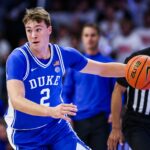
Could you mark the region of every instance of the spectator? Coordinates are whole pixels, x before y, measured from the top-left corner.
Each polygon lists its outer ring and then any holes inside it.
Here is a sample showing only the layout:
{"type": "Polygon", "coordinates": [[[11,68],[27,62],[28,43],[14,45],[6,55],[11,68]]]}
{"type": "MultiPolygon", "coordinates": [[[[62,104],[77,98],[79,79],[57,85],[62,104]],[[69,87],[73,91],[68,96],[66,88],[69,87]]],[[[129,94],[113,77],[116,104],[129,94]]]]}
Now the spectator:
{"type": "Polygon", "coordinates": [[[5,72],[5,66],[6,60],[10,52],[11,47],[9,41],[8,43],[7,39],[4,38],[4,35],[1,31],[0,33],[0,80],[1,78],[0,83],[0,98],[4,99],[5,101],[6,97],[6,88],[5,83],[6,85],[5,72]]]}
{"type": "MultiPolygon", "coordinates": [[[[110,101],[114,83],[114,78],[105,78],[94,75],[92,75],[82,74],[73,70],[69,70],[66,76],[64,84],[64,89],[63,91],[64,99],[68,103],[73,103],[78,106],[78,111],[77,116],[73,117],[73,126],[79,137],[88,145],[94,150],[106,150],[107,148],[107,140],[110,128],[110,126],[108,123],[108,118],[110,111],[110,101]]],[[[83,27],[82,34],[82,40],[84,48],[84,55],[89,58],[98,61],[107,63],[108,62],[113,61],[108,57],[103,56],[99,51],[98,46],[100,35],[100,33],[99,29],[96,25],[92,24],[88,24],[83,27]]]]}
{"type": "Polygon", "coordinates": [[[150,47],[150,13],[149,9],[146,13],[145,11],[144,18],[144,26],[140,27],[135,30],[135,33],[140,37],[142,44],[142,48],[145,48],[150,47]]]}
{"type": "Polygon", "coordinates": [[[113,7],[113,6],[108,5],[106,8],[105,12],[106,18],[105,16],[104,22],[103,20],[100,24],[100,28],[105,37],[111,42],[113,38],[118,35],[120,31],[118,22],[116,20],[115,15],[115,11],[113,7]]]}
{"type": "Polygon", "coordinates": [[[125,58],[131,54],[132,52],[136,51],[143,46],[142,45],[142,44],[138,35],[134,33],[133,32],[133,25],[132,20],[125,18],[120,22],[121,33],[113,39],[112,44],[113,53],[117,55],[116,56],[117,61],[122,62],[123,62],[125,58]]]}
{"type": "Polygon", "coordinates": [[[148,0],[127,0],[127,2],[128,8],[131,14],[133,22],[138,26],[142,26],[143,24],[143,17],[144,13],[148,8],[148,0]]]}

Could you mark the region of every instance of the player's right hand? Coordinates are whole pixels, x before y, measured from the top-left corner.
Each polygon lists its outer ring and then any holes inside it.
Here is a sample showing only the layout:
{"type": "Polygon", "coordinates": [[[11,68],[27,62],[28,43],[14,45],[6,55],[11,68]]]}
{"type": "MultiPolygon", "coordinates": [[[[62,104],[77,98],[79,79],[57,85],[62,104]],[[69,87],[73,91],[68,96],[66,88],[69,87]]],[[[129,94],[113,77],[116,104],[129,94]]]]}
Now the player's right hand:
{"type": "Polygon", "coordinates": [[[119,142],[122,146],[123,145],[123,141],[124,141],[123,135],[121,129],[117,128],[114,129],[113,128],[110,134],[107,142],[108,148],[108,150],[117,150],[117,146],[119,142]]]}
{"type": "Polygon", "coordinates": [[[50,116],[54,118],[60,118],[70,122],[71,120],[68,116],[68,115],[71,116],[75,116],[77,111],[77,106],[72,104],[61,104],[55,107],[49,107],[49,116],[50,116]]]}

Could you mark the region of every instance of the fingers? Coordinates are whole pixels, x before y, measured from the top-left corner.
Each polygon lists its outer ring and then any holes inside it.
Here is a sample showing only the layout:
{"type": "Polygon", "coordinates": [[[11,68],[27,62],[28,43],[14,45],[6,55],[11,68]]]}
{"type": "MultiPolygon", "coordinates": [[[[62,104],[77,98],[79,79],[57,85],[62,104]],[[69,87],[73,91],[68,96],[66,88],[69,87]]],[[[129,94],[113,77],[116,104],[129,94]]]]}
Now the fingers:
{"type": "Polygon", "coordinates": [[[71,119],[66,115],[62,115],[62,117],[61,118],[67,121],[71,122],[71,119]]]}
{"type": "Polygon", "coordinates": [[[64,111],[65,110],[77,111],[77,106],[72,104],[61,104],[61,105],[64,111]]]}
{"type": "MultiPolygon", "coordinates": [[[[68,112],[73,112],[73,113],[76,113],[77,112],[77,106],[72,104],[61,104],[61,110],[62,112],[67,112],[68,115],[70,115],[70,114],[68,114],[68,112]]],[[[71,115],[72,115],[72,114],[71,115]]]]}
{"type": "Polygon", "coordinates": [[[61,104],[61,105],[66,107],[70,106],[73,107],[77,107],[77,106],[71,103],[69,104],[63,104],[65,103],[61,104]]]}
{"type": "Polygon", "coordinates": [[[119,140],[120,139],[118,134],[112,130],[112,131],[109,137],[107,142],[108,148],[108,150],[116,150],[117,148],[117,147],[119,140]]]}
{"type": "Polygon", "coordinates": [[[62,104],[61,107],[61,115],[65,116],[65,117],[63,117],[63,119],[68,120],[68,118],[69,118],[69,122],[70,120],[70,118],[68,117],[66,117],[67,115],[71,116],[75,116],[77,111],[77,107],[75,105],[71,104],[62,104]]]}
{"type": "Polygon", "coordinates": [[[66,114],[71,116],[75,116],[76,114],[76,112],[68,111],[62,111],[61,114],[64,115],[66,114]]]}
{"type": "Polygon", "coordinates": [[[77,108],[73,108],[67,107],[64,108],[63,106],[61,109],[62,112],[72,112],[76,113],[77,112],[77,108]]]}
{"type": "Polygon", "coordinates": [[[108,144],[108,150],[116,150],[117,148],[118,143],[121,143],[119,144],[123,145],[123,135],[121,131],[121,129],[113,129],[110,134],[110,135],[108,139],[107,146],[108,144]]]}
{"type": "Polygon", "coordinates": [[[116,150],[118,142],[112,138],[110,136],[109,139],[107,143],[108,147],[108,150],[116,150]]]}
{"type": "Polygon", "coordinates": [[[61,118],[67,121],[71,122],[71,120],[67,115],[71,116],[75,116],[77,111],[77,106],[72,104],[61,104],[60,106],[61,118]]]}

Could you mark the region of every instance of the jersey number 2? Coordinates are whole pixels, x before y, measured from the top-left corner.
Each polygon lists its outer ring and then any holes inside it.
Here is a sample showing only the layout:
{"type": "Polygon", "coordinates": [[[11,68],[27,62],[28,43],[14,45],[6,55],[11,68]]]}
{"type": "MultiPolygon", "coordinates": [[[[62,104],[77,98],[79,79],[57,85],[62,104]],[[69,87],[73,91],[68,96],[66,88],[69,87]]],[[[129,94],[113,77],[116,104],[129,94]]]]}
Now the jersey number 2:
{"type": "Polygon", "coordinates": [[[44,89],[42,89],[40,93],[40,94],[44,96],[40,99],[40,104],[46,106],[50,106],[50,102],[48,102],[50,98],[50,89],[48,88],[44,89]]]}

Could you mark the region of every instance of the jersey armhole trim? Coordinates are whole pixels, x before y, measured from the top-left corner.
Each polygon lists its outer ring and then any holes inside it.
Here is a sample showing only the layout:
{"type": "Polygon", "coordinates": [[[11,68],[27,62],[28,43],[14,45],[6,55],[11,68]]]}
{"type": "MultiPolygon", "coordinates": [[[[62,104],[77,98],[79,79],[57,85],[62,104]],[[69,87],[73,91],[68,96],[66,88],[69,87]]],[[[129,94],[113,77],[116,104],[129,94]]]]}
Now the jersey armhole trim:
{"type": "Polygon", "coordinates": [[[26,72],[23,78],[23,81],[26,80],[29,74],[29,60],[27,55],[24,51],[24,50],[20,48],[17,50],[20,50],[25,57],[27,65],[26,68],[26,72]]]}
{"type": "Polygon", "coordinates": [[[60,59],[60,63],[62,70],[63,75],[65,75],[65,70],[64,61],[63,60],[61,51],[58,45],[54,44],[55,47],[59,58],[60,59]]]}

